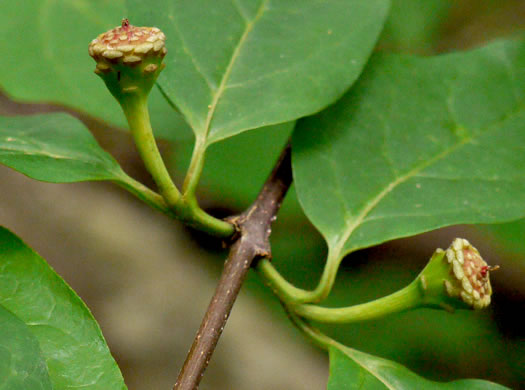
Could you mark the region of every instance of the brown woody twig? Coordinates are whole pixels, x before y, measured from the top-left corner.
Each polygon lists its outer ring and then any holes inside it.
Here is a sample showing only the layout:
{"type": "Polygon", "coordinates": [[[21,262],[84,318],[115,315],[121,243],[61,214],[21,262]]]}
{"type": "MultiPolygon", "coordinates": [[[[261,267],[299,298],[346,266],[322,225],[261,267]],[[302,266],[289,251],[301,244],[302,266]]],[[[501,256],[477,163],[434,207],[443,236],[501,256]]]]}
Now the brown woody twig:
{"type": "Polygon", "coordinates": [[[291,150],[288,144],[283,151],[275,167],[254,202],[243,214],[227,219],[236,226],[238,233],[234,239],[218,285],[175,385],[174,390],[196,390],[223,330],[229,315],[248,271],[254,259],[261,258],[271,258],[271,249],[269,239],[271,232],[271,224],[275,219],[286,193],[292,182],[291,163],[291,150]]]}

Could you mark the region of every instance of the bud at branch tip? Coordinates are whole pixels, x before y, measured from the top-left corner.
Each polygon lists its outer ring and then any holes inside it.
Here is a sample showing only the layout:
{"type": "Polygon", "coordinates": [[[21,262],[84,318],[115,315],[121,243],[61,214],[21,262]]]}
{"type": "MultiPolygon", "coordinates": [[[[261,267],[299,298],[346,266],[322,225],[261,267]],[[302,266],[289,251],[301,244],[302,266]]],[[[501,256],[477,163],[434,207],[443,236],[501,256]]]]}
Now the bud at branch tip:
{"type": "Polygon", "coordinates": [[[454,299],[474,309],[481,309],[490,305],[492,290],[489,277],[490,271],[499,270],[499,266],[489,266],[483,259],[478,250],[471,245],[466,239],[456,238],[447,250],[437,249],[429,263],[418,277],[426,297],[432,303],[432,297],[439,297],[443,291],[448,299],[452,297],[452,301],[447,299],[445,304],[454,307],[462,307],[452,303],[454,299]]]}
{"type": "Polygon", "coordinates": [[[164,66],[163,59],[167,52],[165,45],[166,36],[157,27],[138,27],[131,25],[128,19],[123,19],[121,25],[101,34],[90,43],[88,49],[89,54],[97,63],[95,73],[103,79],[110,91],[122,105],[121,99],[127,94],[132,93],[140,94],[147,96],[164,66]]]}

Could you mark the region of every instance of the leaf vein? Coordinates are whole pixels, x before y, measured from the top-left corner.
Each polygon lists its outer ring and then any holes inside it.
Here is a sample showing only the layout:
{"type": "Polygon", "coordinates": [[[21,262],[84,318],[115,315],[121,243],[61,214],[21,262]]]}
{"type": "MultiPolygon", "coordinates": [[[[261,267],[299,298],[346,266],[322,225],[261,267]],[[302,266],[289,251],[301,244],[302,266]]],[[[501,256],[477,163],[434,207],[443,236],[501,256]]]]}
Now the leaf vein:
{"type": "Polygon", "coordinates": [[[250,24],[250,20],[241,4],[240,4],[238,0],[232,0],[232,3],[234,7],[238,12],[241,17],[242,17],[246,24],[250,24]]]}
{"type": "MultiPolygon", "coordinates": [[[[360,366],[366,371],[370,372],[372,374],[382,383],[390,390],[396,390],[395,388],[391,386],[387,380],[382,377],[379,373],[369,367],[362,364],[359,360],[354,358],[348,353],[352,350],[346,346],[343,350],[344,353],[351,358],[354,362],[360,366]]],[[[339,347],[339,343],[335,344],[339,347]]]]}
{"type": "Polygon", "coordinates": [[[365,220],[369,214],[379,203],[382,200],[399,185],[414,177],[423,176],[419,173],[424,169],[447,156],[457,149],[468,143],[473,143],[476,136],[495,130],[505,122],[511,120],[524,112],[525,108],[525,104],[520,103],[504,116],[483,127],[475,136],[470,133],[463,138],[458,139],[458,143],[447,148],[430,159],[416,166],[405,174],[393,181],[367,203],[362,210],[353,221],[347,222],[346,227],[342,234],[335,239],[333,245],[334,251],[340,258],[342,255],[342,251],[346,242],[352,234],[365,220]]]}
{"type": "Polygon", "coordinates": [[[264,0],[261,4],[253,20],[245,25],[245,29],[235,48],[221,80],[220,84],[213,97],[212,102],[209,107],[204,129],[204,137],[207,138],[214,115],[219,102],[222,97],[236,61],[240,54],[242,48],[249,34],[257,22],[262,16],[267,8],[269,0],[264,0]]]}
{"type": "MultiPolygon", "coordinates": [[[[200,65],[197,61],[194,55],[190,49],[189,46],[185,40],[181,31],[179,28],[178,23],[172,23],[177,33],[179,38],[182,45],[182,50],[184,54],[188,56],[194,68],[202,77],[205,82],[212,91],[215,91],[217,88],[216,84],[210,79],[202,69],[200,65]]],[[[168,16],[172,20],[174,19],[173,10],[168,16]]]]}
{"type": "Polygon", "coordinates": [[[465,139],[443,150],[443,151],[432,158],[416,166],[405,174],[399,177],[395,180],[391,182],[369,202],[366,205],[354,220],[347,224],[347,228],[336,242],[334,246],[335,252],[340,257],[344,246],[346,242],[357,227],[361,225],[370,212],[391,192],[398,186],[415,176],[425,168],[444,158],[454,151],[469,141],[465,139]]]}

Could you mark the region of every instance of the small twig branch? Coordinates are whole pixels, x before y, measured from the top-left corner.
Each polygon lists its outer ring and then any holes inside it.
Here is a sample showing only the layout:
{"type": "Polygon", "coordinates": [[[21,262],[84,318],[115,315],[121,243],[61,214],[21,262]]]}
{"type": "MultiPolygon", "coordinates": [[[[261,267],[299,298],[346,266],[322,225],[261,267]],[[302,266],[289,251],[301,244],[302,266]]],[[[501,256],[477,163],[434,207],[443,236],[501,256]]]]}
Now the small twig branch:
{"type": "Polygon", "coordinates": [[[271,258],[271,250],[269,239],[271,232],[271,225],[275,218],[292,180],[291,165],[291,151],[288,144],[283,151],[274,169],[267,180],[254,203],[240,215],[228,219],[236,226],[238,233],[232,245],[218,285],[175,385],[173,390],[196,390],[223,330],[229,315],[245,278],[254,259],[261,258],[271,258]]]}

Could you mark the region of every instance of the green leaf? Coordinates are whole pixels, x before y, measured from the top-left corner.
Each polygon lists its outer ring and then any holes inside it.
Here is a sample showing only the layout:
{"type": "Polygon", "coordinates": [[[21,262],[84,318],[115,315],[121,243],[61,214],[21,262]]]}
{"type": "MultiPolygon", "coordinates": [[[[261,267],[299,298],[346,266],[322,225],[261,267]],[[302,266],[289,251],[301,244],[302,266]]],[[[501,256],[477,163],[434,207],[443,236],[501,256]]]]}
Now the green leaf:
{"type": "Polygon", "coordinates": [[[503,390],[508,388],[491,382],[480,380],[460,380],[444,383],[427,380],[417,375],[406,368],[394,362],[367,354],[341,345],[330,347],[330,375],[327,390],[345,390],[356,389],[369,390],[392,389],[404,389],[433,390],[437,389],[474,390],[503,390]]]}
{"type": "Polygon", "coordinates": [[[308,118],[297,125],[293,138],[293,169],[299,199],[308,217],[324,236],[334,256],[338,257],[357,249],[371,246],[395,238],[412,235],[449,225],[463,223],[495,223],[522,217],[525,213],[525,203],[522,195],[525,191],[525,107],[525,44],[519,41],[499,42],[475,51],[427,58],[398,55],[377,55],[355,87],[337,104],[316,116],[308,118]]]}
{"type": "Polygon", "coordinates": [[[52,390],[51,382],[47,371],[47,367],[39,349],[38,341],[25,324],[2,306],[0,306],[0,390],[52,390]]]}
{"type": "Polygon", "coordinates": [[[108,348],[98,325],[86,306],[74,292],[49,266],[45,261],[8,230],[0,226],[0,303],[24,322],[36,337],[45,360],[54,390],[82,389],[89,390],[119,390],[126,389],[122,376],[108,348]]]}
{"type": "Polygon", "coordinates": [[[525,255],[525,243],[523,239],[525,230],[525,219],[521,219],[510,223],[489,225],[483,226],[477,226],[483,231],[489,232],[492,236],[498,243],[503,245],[503,249],[511,253],[525,255]]]}
{"type": "MultiPolygon", "coordinates": [[[[100,0],[84,1],[58,0],[54,1],[28,0],[21,6],[16,1],[0,1],[0,35],[5,38],[0,41],[0,52],[4,53],[1,61],[0,86],[16,100],[59,103],[89,114],[116,125],[127,128],[127,123],[119,105],[106,88],[103,82],[94,73],[95,63],[88,53],[87,48],[90,41],[100,34],[120,24],[122,18],[125,14],[124,0],[100,0]]],[[[189,134],[187,126],[179,115],[172,109],[158,90],[154,87],[150,99],[153,126],[157,135],[170,139],[178,139],[189,134]]]]}
{"type": "Polygon", "coordinates": [[[101,148],[91,134],[80,121],[66,114],[45,114],[33,116],[0,117],[0,162],[34,179],[51,182],[73,182],[93,180],[122,180],[125,175],[116,161],[106,152],[101,148]]]}
{"type": "Polygon", "coordinates": [[[132,19],[142,24],[155,24],[167,34],[167,66],[158,79],[161,87],[183,114],[197,136],[205,140],[208,144],[250,129],[290,121],[317,111],[336,100],[356,80],[370,53],[384,22],[389,4],[389,0],[327,0],[321,2],[317,0],[219,0],[159,0],[152,2],[127,0],[132,19]]]}
{"type": "Polygon", "coordinates": [[[491,242],[495,249],[505,257],[505,269],[508,265],[513,267],[513,272],[517,271],[521,272],[525,271],[525,243],[523,239],[525,230],[525,219],[520,219],[518,220],[502,224],[480,225],[476,226],[477,230],[479,230],[484,238],[491,242]]]}
{"type": "Polygon", "coordinates": [[[66,114],[54,113],[34,116],[0,117],[0,163],[10,167],[32,178],[42,181],[62,183],[85,181],[107,180],[112,181],[126,189],[151,206],[165,212],[160,196],[126,174],[112,157],[100,147],[91,134],[80,121],[66,114]]]}

